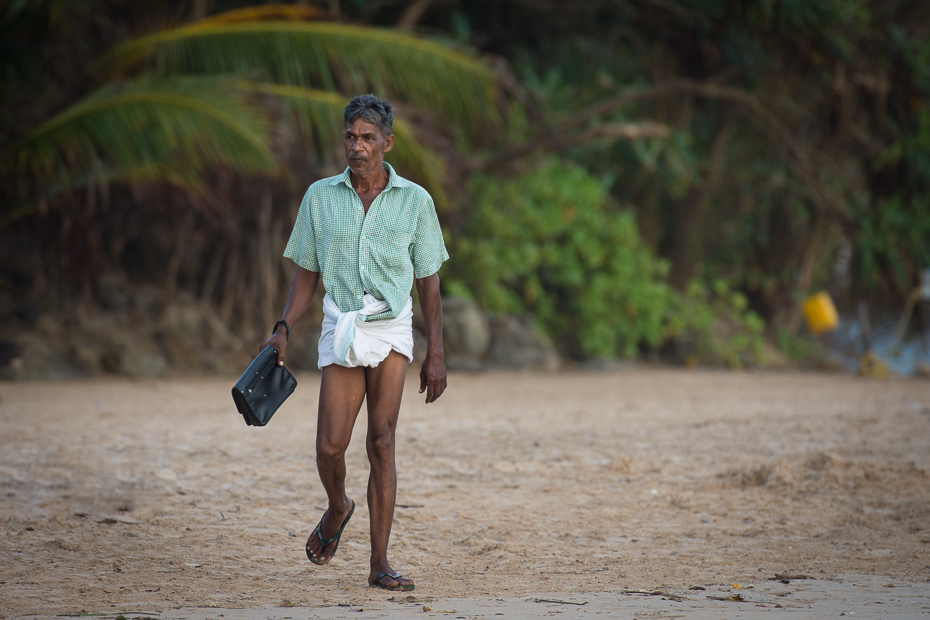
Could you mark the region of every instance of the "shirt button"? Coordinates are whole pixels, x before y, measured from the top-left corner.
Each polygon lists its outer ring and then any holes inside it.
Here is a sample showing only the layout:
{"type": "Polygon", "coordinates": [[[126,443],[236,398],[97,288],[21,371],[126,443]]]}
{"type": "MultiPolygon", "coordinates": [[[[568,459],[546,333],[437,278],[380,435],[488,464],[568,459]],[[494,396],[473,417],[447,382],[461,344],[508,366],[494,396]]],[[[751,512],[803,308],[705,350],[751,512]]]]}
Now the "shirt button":
{"type": "Polygon", "coordinates": [[[363,271],[365,268],[364,264],[363,266],[362,264],[360,267],[360,271],[361,270],[363,271]]]}
{"type": "Polygon", "coordinates": [[[362,241],[363,240],[367,239],[366,238],[366,237],[363,233],[361,236],[362,241]]]}

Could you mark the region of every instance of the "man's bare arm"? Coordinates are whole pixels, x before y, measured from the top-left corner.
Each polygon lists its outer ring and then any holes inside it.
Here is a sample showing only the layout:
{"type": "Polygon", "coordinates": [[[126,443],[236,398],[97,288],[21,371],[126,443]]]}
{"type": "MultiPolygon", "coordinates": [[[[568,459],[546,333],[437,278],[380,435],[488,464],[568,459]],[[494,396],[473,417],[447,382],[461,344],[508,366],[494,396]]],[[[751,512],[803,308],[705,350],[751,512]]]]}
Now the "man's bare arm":
{"type": "MultiPolygon", "coordinates": [[[[293,276],[282,318],[291,328],[308,308],[316,292],[320,278],[320,273],[306,270],[298,266],[293,276]]],[[[287,343],[285,327],[279,324],[272,335],[261,345],[260,350],[272,345],[278,352],[278,364],[283,366],[287,343]]]]}
{"type": "Polygon", "coordinates": [[[416,286],[426,327],[427,347],[427,353],[420,372],[420,386],[419,393],[427,392],[426,403],[431,403],[438,399],[447,386],[447,382],[442,337],[442,307],[440,295],[440,281],[437,273],[425,278],[416,279],[416,286]]]}

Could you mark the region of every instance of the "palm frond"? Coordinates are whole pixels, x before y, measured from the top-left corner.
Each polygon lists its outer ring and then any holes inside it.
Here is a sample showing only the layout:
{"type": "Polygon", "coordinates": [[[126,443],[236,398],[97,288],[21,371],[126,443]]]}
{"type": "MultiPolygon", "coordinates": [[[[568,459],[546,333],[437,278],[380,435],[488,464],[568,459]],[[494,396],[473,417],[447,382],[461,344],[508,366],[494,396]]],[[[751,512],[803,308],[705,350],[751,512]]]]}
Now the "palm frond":
{"type": "Polygon", "coordinates": [[[270,5],[251,6],[227,11],[210,16],[198,21],[197,24],[213,24],[230,23],[246,21],[263,21],[275,20],[304,21],[326,19],[330,17],[330,13],[315,7],[290,4],[268,4],[270,5]]]}
{"type": "Polygon", "coordinates": [[[135,80],[102,88],[39,126],[9,152],[5,160],[26,182],[43,188],[20,192],[34,200],[46,198],[57,191],[119,176],[133,170],[158,177],[167,167],[200,171],[205,165],[224,164],[251,174],[275,169],[275,159],[266,144],[267,124],[255,107],[248,105],[242,92],[224,81],[200,78],[135,80]]]}
{"type": "Polygon", "coordinates": [[[386,155],[386,159],[396,167],[400,169],[404,176],[408,176],[420,181],[430,193],[438,211],[443,211],[448,205],[448,200],[444,188],[446,173],[443,158],[417,140],[412,127],[402,120],[395,118],[393,132],[396,136],[394,148],[386,155]]]}
{"type": "Polygon", "coordinates": [[[347,94],[373,92],[429,110],[473,135],[487,133],[488,126],[498,127],[502,120],[498,98],[497,74],[479,59],[437,43],[394,31],[332,22],[278,21],[251,21],[226,23],[206,20],[135,39],[122,44],[105,57],[102,64],[113,72],[125,71],[140,63],[147,63],[160,74],[219,74],[234,73],[254,79],[256,73],[274,83],[337,91],[347,94]]]}
{"type": "Polygon", "coordinates": [[[129,168],[120,168],[106,167],[98,162],[92,171],[81,171],[74,173],[60,171],[46,182],[40,195],[33,193],[31,202],[23,202],[4,210],[0,209],[0,228],[15,221],[47,209],[57,203],[47,199],[68,190],[89,185],[116,184],[122,183],[134,185],[156,182],[174,186],[189,194],[203,203],[205,189],[198,171],[188,167],[179,167],[176,162],[156,162],[129,168]]]}
{"type": "Polygon", "coordinates": [[[283,102],[288,109],[294,112],[303,134],[313,142],[313,150],[321,157],[342,143],[343,113],[347,99],[336,92],[312,89],[296,86],[263,82],[254,82],[242,81],[236,85],[244,91],[269,95],[283,102]]]}
{"type": "MultiPolygon", "coordinates": [[[[268,94],[283,100],[295,112],[304,131],[310,134],[318,153],[324,153],[342,142],[343,113],[347,100],[337,93],[279,84],[242,82],[240,87],[246,90],[268,94]]],[[[393,132],[396,137],[394,148],[387,155],[386,159],[396,167],[400,173],[422,183],[432,196],[438,210],[443,210],[448,203],[444,187],[446,177],[442,158],[418,140],[412,127],[402,119],[395,116],[393,132]]]]}

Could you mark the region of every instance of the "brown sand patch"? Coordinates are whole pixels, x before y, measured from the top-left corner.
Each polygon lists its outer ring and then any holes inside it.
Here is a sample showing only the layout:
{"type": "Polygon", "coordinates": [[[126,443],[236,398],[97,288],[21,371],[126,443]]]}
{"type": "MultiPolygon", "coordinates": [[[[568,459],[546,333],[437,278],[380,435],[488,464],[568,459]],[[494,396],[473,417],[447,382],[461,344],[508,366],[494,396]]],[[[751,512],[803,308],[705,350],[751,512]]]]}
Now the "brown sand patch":
{"type": "MultiPolygon", "coordinates": [[[[930,384],[913,380],[865,381],[848,376],[636,370],[614,373],[452,375],[449,392],[433,406],[423,406],[411,374],[398,434],[399,493],[392,547],[394,566],[418,581],[417,594],[445,598],[668,587],[763,580],[777,572],[878,574],[917,582],[930,578],[930,384]]],[[[300,375],[300,388],[266,429],[247,428],[235,412],[226,379],[0,385],[0,579],[5,609],[14,614],[209,606],[234,607],[355,602],[388,595],[366,590],[368,547],[363,413],[348,455],[348,489],[360,504],[333,563],[321,569],[309,564],[302,547],[326,503],[312,464],[318,374],[300,375]]]]}

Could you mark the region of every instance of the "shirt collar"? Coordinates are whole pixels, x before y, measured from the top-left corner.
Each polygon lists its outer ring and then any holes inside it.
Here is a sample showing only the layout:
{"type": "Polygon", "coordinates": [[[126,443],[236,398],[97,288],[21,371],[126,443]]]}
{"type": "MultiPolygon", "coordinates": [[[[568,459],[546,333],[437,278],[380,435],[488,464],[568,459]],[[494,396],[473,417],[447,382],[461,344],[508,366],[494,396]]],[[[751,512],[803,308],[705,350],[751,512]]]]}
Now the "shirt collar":
{"type": "MultiPolygon", "coordinates": [[[[392,166],[388,163],[384,161],[383,166],[389,175],[388,183],[383,192],[395,187],[400,188],[406,188],[410,186],[409,181],[397,175],[392,166]]],[[[351,189],[354,189],[351,184],[350,168],[347,166],[342,175],[333,178],[329,185],[334,185],[344,184],[351,189]]]]}

